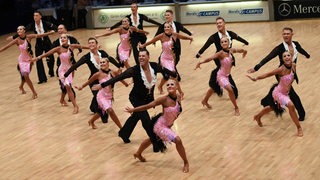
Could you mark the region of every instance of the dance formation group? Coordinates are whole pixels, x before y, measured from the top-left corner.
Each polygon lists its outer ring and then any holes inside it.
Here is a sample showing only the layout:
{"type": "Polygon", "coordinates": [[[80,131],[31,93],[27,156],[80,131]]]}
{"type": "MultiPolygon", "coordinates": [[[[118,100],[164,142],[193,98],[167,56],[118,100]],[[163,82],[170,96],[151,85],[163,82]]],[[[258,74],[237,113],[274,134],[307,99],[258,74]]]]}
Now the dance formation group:
{"type": "MultiPolygon", "coordinates": [[[[180,39],[193,41],[192,33],[180,23],[173,20],[173,13],[170,9],[165,12],[166,23],[161,24],[137,12],[138,7],[135,2],[131,6],[132,13],[106,31],[106,33],[89,38],[87,47],[80,44],[74,37],[68,34],[64,25],[55,26],[50,23],[41,20],[41,13],[36,11],[34,15],[35,22],[25,28],[24,26],[19,26],[16,35],[9,37],[10,43],[0,49],[1,52],[13,45],[17,45],[20,51],[18,59],[18,69],[21,75],[21,83],[19,88],[25,95],[24,82],[28,85],[33,93],[32,98],[36,99],[38,95],[29,76],[33,62],[36,62],[39,79],[39,84],[47,82],[44,71],[42,59],[46,57],[50,76],[54,76],[53,63],[54,65],[53,54],[58,53],[57,68],[56,74],[59,78],[60,86],[62,91],[60,100],[61,106],[67,106],[65,99],[66,93],[74,106],[73,113],[78,113],[79,108],[76,102],[75,93],[72,85],[75,69],[86,63],[90,71],[89,79],[80,86],[73,87],[80,90],[89,85],[93,96],[90,109],[94,114],[88,123],[94,130],[98,127],[93,123],[100,117],[105,124],[109,115],[119,128],[119,135],[125,143],[130,143],[130,137],[139,119],[148,136],[141,144],[134,156],[143,162],[147,161],[141,154],[152,143],[154,152],[164,152],[166,148],[166,142],[175,142],[177,150],[184,163],[182,171],[189,172],[189,165],[185,150],[180,137],[171,129],[174,122],[182,111],[181,103],[184,95],[179,83],[181,78],[177,70],[176,66],[180,59],[181,51],[180,39]],[[126,87],[132,82],[132,89],[129,95],[129,100],[134,108],[126,107],[125,111],[131,114],[123,126],[120,122],[112,107],[113,93],[113,85],[120,80],[126,87]],[[118,33],[120,36],[120,42],[117,48],[117,55],[116,59],[108,55],[104,50],[100,49],[96,38],[112,35],[118,33]],[[162,43],[162,52],[159,58],[159,63],[149,62],[149,52],[145,47],[158,41],[162,43]],[[146,36],[148,32],[143,30],[143,20],[159,26],[158,30],[154,38],[147,42],[146,36]],[[163,85],[166,83],[167,95],[154,99],[154,89],[157,82],[157,73],[161,73],[163,77],[158,86],[159,93],[163,94],[163,85]],[[151,119],[147,110],[158,105],[162,105],[164,111],[151,119]],[[79,54],[84,48],[90,51],[75,62],[73,49],[79,49],[79,54]],[[56,28],[61,35],[52,45],[48,36],[54,33],[56,28]],[[37,56],[33,57],[30,42],[33,37],[37,40],[35,50],[37,56]],[[128,61],[132,50],[136,65],[131,67],[128,61]],[[119,70],[110,70],[109,61],[116,66],[119,70]],[[26,34],[26,30],[33,30],[36,34],[26,34]],[[132,79],[130,83],[126,82],[127,77],[132,79]],[[125,71],[121,71],[120,67],[126,67],[125,71]],[[183,32],[187,35],[181,35],[179,31],[183,32]]],[[[294,80],[299,81],[296,72],[297,53],[303,54],[307,58],[311,57],[296,40],[292,42],[293,30],[287,27],[282,30],[283,42],[276,47],[259,63],[253,68],[248,70],[249,74],[257,71],[266,63],[277,56],[279,57],[280,65],[272,71],[255,77],[247,75],[250,80],[255,81],[275,75],[278,83],[271,87],[269,94],[260,101],[264,108],[253,117],[259,126],[263,126],[261,119],[263,115],[273,110],[280,116],[286,106],[289,110],[289,114],[297,128],[297,136],[303,136],[303,132],[299,122],[304,120],[305,112],[299,97],[291,86],[294,80]]],[[[235,109],[235,115],[239,117],[240,111],[236,101],[239,93],[230,73],[235,63],[234,53],[241,53],[243,58],[247,55],[246,49],[232,48],[233,39],[237,40],[246,45],[250,43],[233,32],[225,29],[225,20],[221,17],[217,17],[216,22],[218,31],[209,37],[205,44],[196,54],[196,58],[200,58],[202,53],[213,43],[216,48],[216,53],[198,62],[195,69],[200,69],[200,65],[213,60],[217,67],[212,71],[209,83],[209,88],[201,103],[207,108],[212,108],[208,101],[214,92],[221,96],[224,88],[228,93],[229,97],[235,109]]]]}

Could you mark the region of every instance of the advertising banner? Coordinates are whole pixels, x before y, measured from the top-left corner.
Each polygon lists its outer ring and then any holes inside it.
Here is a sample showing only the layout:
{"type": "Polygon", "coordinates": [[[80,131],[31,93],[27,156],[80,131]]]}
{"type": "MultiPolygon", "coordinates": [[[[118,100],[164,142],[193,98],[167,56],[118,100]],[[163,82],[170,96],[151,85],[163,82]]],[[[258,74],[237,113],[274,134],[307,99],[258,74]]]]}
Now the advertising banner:
{"type": "MultiPolygon", "coordinates": [[[[102,8],[92,9],[93,13],[93,24],[94,28],[104,28],[109,27],[117,23],[118,22],[127,15],[131,14],[131,10],[130,7],[120,8],[111,8],[107,7],[109,8],[102,8]]],[[[148,17],[158,22],[163,23],[165,20],[164,14],[167,9],[171,9],[175,13],[174,6],[151,6],[149,7],[139,7],[138,12],[139,13],[144,14],[148,17]]],[[[144,26],[149,26],[154,25],[144,21],[144,26]]]]}
{"type": "Polygon", "coordinates": [[[274,4],[274,14],[275,20],[289,19],[298,18],[313,18],[320,17],[320,1],[318,0],[296,0],[294,1],[275,1],[274,4]]]}
{"type": "Polygon", "coordinates": [[[215,18],[219,16],[223,17],[226,21],[230,22],[253,21],[264,21],[269,20],[269,16],[268,1],[245,1],[247,2],[242,1],[242,2],[215,3],[192,4],[180,5],[181,11],[181,24],[189,24],[210,23],[215,22],[215,18]]]}

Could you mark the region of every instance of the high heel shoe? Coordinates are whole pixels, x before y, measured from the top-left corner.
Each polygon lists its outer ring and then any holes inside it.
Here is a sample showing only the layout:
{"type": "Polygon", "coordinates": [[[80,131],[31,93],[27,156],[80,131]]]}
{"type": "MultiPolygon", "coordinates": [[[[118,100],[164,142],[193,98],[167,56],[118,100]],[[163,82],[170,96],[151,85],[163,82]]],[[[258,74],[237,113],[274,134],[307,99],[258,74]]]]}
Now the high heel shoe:
{"type": "Polygon", "coordinates": [[[36,99],[37,98],[37,94],[33,94],[32,97],[32,99],[36,99]]]}
{"type": "Polygon", "coordinates": [[[19,90],[20,90],[22,94],[26,94],[26,92],[23,87],[19,86],[19,90]]]}
{"type": "Polygon", "coordinates": [[[257,114],[256,116],[255,114],[254,119],[257,123],[259,127],[263,127],[263,125],[261,121],[261,120],[260,116],[259,118],[257,114]]]}
{"type": "Polygon", "coordinates": [[[140,155],[136,154],[133,154],[135,160],[137,158],[142,162],[146,162],[146,159],[140,155]]]}
{"type": "Polygon", "coordinates": [[[297,133],[298,137],[302,137],[303,135],[303,133],[302,128],[299,128],[298,131],[298,135],[297,133]]]}
{"type": "Polygon", "coordinates": [[[80,107],[76,106],[74,108],[73,114],[77,114],[79,110],[79,108],[80,107]]]}

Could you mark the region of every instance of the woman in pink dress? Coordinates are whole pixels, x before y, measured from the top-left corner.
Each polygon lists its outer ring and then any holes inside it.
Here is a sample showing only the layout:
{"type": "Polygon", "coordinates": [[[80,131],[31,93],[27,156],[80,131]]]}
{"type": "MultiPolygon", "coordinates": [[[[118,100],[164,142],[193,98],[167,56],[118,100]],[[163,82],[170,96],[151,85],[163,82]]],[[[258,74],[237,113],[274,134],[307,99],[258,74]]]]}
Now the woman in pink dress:
{"type": "Polygon", "coordinates": [[[1,52],[7,49],[13,45],[16,44],[20,50],[20,54],[18,58],[18,68],[22,77],[21,83],[19,87],[19,88],[22,92],[22,95],[26,93],[23,86],[24,86],[25,81],[27,83],[31,90],[33,94],[31,99],[35,99],[37,98],[37,94],[34,88],[32,81],[31,81],[29,76],[31,69],[32,64],[30,61],[32,58],[32,54],[31,45],[30,43],[33,38],[40,38],[54,33],[54,31],[48,32],[49,33],[37,34],[30,34],[26,35],[25,32],[25,27],[20,25],[17,29],[17,33],[19,36],[13,40],[8,44],[0,49],[0,53],[1,52]]]}
{"type": "Polygon", "coordinates": [[[120,43],[118,44],[117,51],[117,58],[121,65],[123,66],[123,65],[127,68],[131,67],[130,66],[128,62],[131,53],[130,36],[131,32],[135,31],[136,32],[141,33],[148,34],[148,32],[137,28],[133,26],[131,28],[129,25],[129,19],[127,18],[123,18],[122,21],[122,25],[119,27],[100,35],[96,35],[95,37],[97,38],[105,36],[108,36],[112,34],[119,33],[120,37],[120,43]]]}
{"type": "MultiPolygon", "coordinates": [[[[81,44],[68,44],[68,36],[65,34],[61,34],[60,39],[61,37],[61,46],[56,47],[52,49],[46,53],[32,59],[34,61],[36,61],[55,53],[57,53],[58,54],[61,61],[61,64],[58,69],[59,80],[61,81],[61,86],[66,89],[68,96],[72,103],[74,108],[73,112],[74,114],[78,113],[79,108],[76,102],[74,95],[71,88],[73,80],[73,75],[71,74],[65,78],[64,75],[71,66],[72,66],[72,62],[70,60],[72,53],[73,55],[72,51],[75,49],[89,49],[89,47],[85,47],[80,45],[81,44]]],[[[62,106],[67,106],[66,102],[64,100],[65,93],[61,93],[61,95],[60,102],[62,106]]]]}
{"type": "Polygon", "coordinates": [[[292,56],[289,51],[285,51],[282,55],[284,63],[283,65],[272,71],[254,78],[248,75],[247,75],[252,81],[256,81],[260,79],[262,79],[275,75],[279,76],[279,83],[277,84],[272,92],[272,97],[273,99],[269,101],[269,106],[264,107],[264,109],[254,116],[254,119],[261,128],[263,125],[261,121],[262,116],[268,113],[273,110],[281,114],[282,113],[284,108],[287,107],[292,120],[296,126],[297,130],[297,135],[302,138],[303,134],[302,127],[300,126],[297,114],[295,110],[295,107],[290,98],[288,94],[295,77],[295,70],[296,65],[292,62],[292,56]]]}
{"type": "MultiPolygon", "coordinates": [[[[193,40],[193,37],[184,35],[178,33],[174,33],[173,30],[172,25],[168,23],[164,23],[164,33],[162,33],[156,36],[151,40],[142,45],[138,46],[141,48],[144,48],[149,45],[152,44],[156,43],[157,41],[161,41],[162,47],[162,51],[160,57],[159,56],[160,61],[160,65],[170,70],[175,72],[176,67],[175,69],[176,64],[175,59],[175,43],[177,39],[179,39],[190,40],[190,44],[193,40]]],[[[169,78],[168,76],[164,76],[164,77],[161,81],[158,87],[160,94],[163,94],[163,90],[162,87],[164,84],[169,78]]],[[[176,81],[177,86],[180,95],[183,97],[183,93],[179,84],[177,80],[176,81]]]]}
{"type": "MultiPolygon", "coordinates": [[[[109,85],[104,88],[100,89],[98,93],[97,94],[97,100],[100,110],[101,108],[101,113],[107,113],[109,114],[111,118],[119,128],[119,129],[123,128],[119,120],[112,107],[113,95],[113,85],[109,85]]],[[[100,70],[96,73],[87,81],[82,85],[78,87],[79,86],[75,86],[78,90],[82,90],[83,88],[97,80],[99,80],[99,84],[100,83],[104,82],[116,76],[119,74],[118,71],[112,71],[109,67],[109,60],[106,58],[104,58],[100,60],[100,70]]],[[[89,126],[93,127],[92,128],[92,129],[96,129],[97,128],[95,124],[93,123],[102,115],[97,112],[96,112],[92,118],[88,121],[89,126]]],[[[128,83],[123,80],[121,81],[127,88],[128,84],[128,83]]]]}
{"type": "MultiPolygon", "coordinates": [[[[134,158],[138,158],[141,162],[145,162],[146,160],[142,155],[143,151],[153,143],[155,150],[155,144],[159,143],[158,140],[170,143],[173,142],[176,144],[176,148],[178,152],[184,163],[182,171],[186,173],[189,172],[189,164],[183,144],[181,138],[170,128],[173,126],[174,122],[182,111],[181,104],[181,97],[176,93],[177,89],[176,81],[170,78],[167,82],[167,87],[168,95],[160,97],[148,104],[140,106],[133,108],[126,107],[125,111],[131,113],[135,112],[142,111],[152,108],[161,104],[163,108],[163,112],[156,117],[158,118],[153,118],[154,123],[153,128],[153,132],[155,133],[155,137],[151,139],[152,138],[145,139],[141,144],[137,151],[134,155],[134,158]]],[[[165,146],[160,149],[163,152],[166,148],[165,146]]],[[[153,151],[157,152],[156,150],[153,151]]]]}
{"type": "MultiPolygon", "coordinates": [[[[221,64],[220,68],[217,73],[217,81],[221,89],[223,88],[227,90],[231,101],[234,106],[235,110],[235,115],[238,116],[240,115],[239,109],[237,105],[235,95],[229,80],[229,76],[231,72],[232,64],[234,61],[232,54],[235,53],[242,53],[242,57],[244,58],[246,56],[247,52],[246,50],[242,49],[229,48],[229,44],[230,42],[228,38],[226,37],[222,37],[220,41],[221,45],[223,49],[211,56],[202,61],[199,61],[196,66],[195,69],[200,68],[200,65],[208,62],[215,59],[219,59],[221,64]]],[[[213,94],[207,94],[202,102],[203,105],[209,107],[207,108],[211,108],[211,105],[208,104],[208,101],[209,97],[213,94]]]]}

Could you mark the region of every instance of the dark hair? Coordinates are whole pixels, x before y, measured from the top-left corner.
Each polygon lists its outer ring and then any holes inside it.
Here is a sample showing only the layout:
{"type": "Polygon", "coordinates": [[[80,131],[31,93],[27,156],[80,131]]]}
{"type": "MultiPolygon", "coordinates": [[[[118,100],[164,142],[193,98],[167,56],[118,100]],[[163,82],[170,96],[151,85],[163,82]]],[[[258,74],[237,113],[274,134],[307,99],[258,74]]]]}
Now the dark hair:
{"type": "Polygon", "coordinates": [[[93,37],[89,37],[88,39],[88,43],[90,40],[94,40],[96,43],[97,45],[98,43],[97,39],[93,37]]]}
{"type": "Polygon", "coordinates": [[[140,51],[138,52],[143,52],[144,50],[149,57],[149,52],[146,48],[142,48],[138,50],[140,51]]]}
{"type": "Polygon", "coordinates": [[[42,13],[41,12],[36,10],[36,11],[33,12],[36,13],[37,13],[41,15],[42,17],[42,13]]]}
{"type": "Polygon", "coordinates": [[[57,26],[61,26],[60,25],[64,27],[64,29],[68,30],[67,29],[67,28],[64,24],[60,24],[57,26]]]}
{"type": "Polygon", "coordinates": [[[285,27],[284,26],[283,31],[286,30],[288,30],[292,32],[293,32],[293,29],[289,27],[285,27]]]}
{"type": "Polygon", "coordinates": [[[170,9],[169,9],[164,12],[168,13],[166,12],[173,14],[173,11],[170,9]]]}
{"type": "Polygon", "coordinates": [[[216,21],[220,19],[224,21],[225,22],[224,18],[223,18],[219,16],[219,17],[216,18],[216,21]]]}

